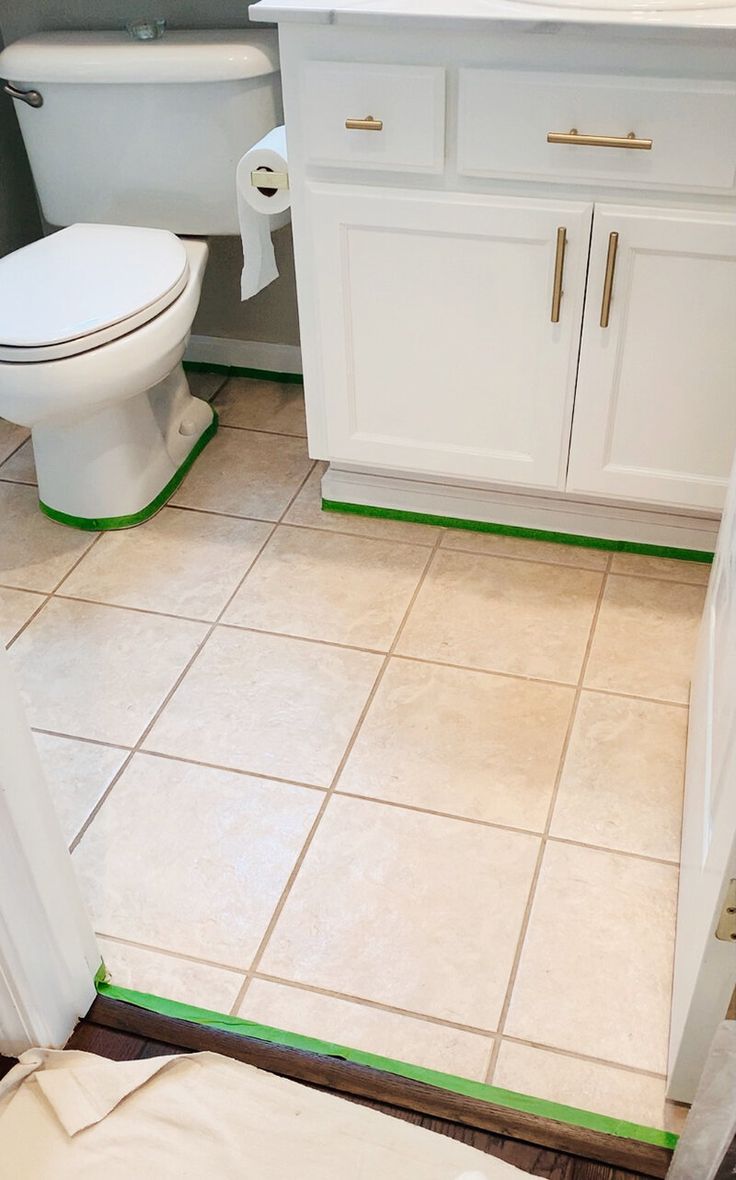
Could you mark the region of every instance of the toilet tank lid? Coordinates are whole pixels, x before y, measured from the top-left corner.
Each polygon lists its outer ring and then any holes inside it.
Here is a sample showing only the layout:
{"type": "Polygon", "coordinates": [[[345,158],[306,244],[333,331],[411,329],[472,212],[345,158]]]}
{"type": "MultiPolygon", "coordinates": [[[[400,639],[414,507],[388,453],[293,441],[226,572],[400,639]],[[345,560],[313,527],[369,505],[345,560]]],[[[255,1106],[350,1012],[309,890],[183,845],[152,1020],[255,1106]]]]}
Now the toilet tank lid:
{"type": "Polygon", "coordinates": [[[92,83],[181,83],[238,80],[271,74],[279,71],[278,39],[276,30],[227,29],[223,30],[168,30],[161,39],[146,42],[134,40],[124,31],[65,31],[41,33],[13,42],[0,53],[0,76],[16,83],[92,83]]]}

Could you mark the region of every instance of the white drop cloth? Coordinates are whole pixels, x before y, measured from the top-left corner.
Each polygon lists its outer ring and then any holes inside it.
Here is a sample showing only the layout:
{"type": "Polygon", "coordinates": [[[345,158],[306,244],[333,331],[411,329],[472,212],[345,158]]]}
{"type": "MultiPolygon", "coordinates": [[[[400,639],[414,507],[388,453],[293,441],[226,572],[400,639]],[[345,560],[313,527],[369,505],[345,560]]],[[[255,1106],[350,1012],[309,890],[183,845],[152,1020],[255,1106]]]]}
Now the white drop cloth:
{"type": "Polygon", "coordinates": [[[518,1180],[526,1173],[446,1137],[218,1055],[207,1053],[117,1063],[87,1053],[34,1049],[26,1053],[0,1084],[0,1180],[168,1180],[416,1180],[518,1180]]]}

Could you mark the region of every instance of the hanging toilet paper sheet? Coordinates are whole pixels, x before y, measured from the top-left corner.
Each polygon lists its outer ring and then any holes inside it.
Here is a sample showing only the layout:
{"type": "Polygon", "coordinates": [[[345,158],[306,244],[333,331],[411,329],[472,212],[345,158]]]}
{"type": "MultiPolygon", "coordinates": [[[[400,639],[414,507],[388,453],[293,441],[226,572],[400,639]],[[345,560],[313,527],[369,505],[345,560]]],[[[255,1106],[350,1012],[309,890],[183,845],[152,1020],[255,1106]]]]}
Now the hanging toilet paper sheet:
{"type": "Polygon", "coordinates": [[[271,234],[289,221],[290,193],[288,187],[269,187],[267,183],[269,172],[275,173],[282,184],[284,175],[288,176],[288,162],[285,127],[281,126],[272,130],[242,157],[237,167],[236,178],[238,209],[244,260],[241,282],[241,299],[247,300],[271,283],[278,275],[271,234]],[[264,187],[253,184],[252,173],[263,170],[264,187]]]}

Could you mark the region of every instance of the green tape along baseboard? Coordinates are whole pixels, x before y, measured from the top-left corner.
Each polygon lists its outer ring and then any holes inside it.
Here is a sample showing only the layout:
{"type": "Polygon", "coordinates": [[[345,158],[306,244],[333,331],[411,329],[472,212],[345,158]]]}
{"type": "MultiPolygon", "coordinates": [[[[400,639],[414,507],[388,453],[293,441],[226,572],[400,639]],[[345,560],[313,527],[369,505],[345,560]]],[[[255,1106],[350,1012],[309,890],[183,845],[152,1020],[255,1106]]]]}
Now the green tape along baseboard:
{"type": "Polygon", "coordinates": [[[710,552],[558,532],[411,511],[329,500],[323,498],[321,503],[324,511],[373,517],[502,535],[610,551],[636,553],[709,564],[713,561],[714,554],[710,552]]]}
{"type": "Polygon", "coordinates": [[[673,1150],[679,1137],[674,1133],[629,1122],[518,1093],[501,1088],[384,1057],[360,1050],[278,1029],[241,1018],[223,1014],[114,985],[104,982],[104,965],[95,978],[98,994],[163,1015],[211,1028],[358,1064],[458,1094],[565,1124],[673,1150]]]}

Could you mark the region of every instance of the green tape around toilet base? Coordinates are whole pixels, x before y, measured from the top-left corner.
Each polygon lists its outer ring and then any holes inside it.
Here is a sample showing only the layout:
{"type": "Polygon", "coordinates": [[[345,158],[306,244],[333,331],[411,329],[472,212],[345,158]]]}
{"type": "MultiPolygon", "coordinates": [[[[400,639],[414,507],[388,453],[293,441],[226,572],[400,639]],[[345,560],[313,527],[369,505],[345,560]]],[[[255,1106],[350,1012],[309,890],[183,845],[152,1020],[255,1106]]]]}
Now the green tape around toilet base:
{"type": "Polygon", "coordinates": [[[248,367],[232,366],[221,364],[190,361],[184,361],[183,366],[186,372],[206,372],[222,374],[228,377],[241,377],[283,383],[303,384],[303,374],[291,372],[279,372],[248,367]]]}
{"type": "Polygon", "coordinates": [[[388,519],[530,539],[609,551],[635,553],[709,564],[713,561],[714,554],[710,552],[621,540],[609,539],[494,523],[411,511],[329,500],[322,498],[322,510],[333,512],[388,519]]]}
{"type": "Polygon", "coordinates": [[[240,1035],[358,1064],[468,1097],[569,1125],[670,1150],[675,1148],[679,1137],[674,1133],[598,1114],[392,1059],[318,1039],[300,1035],[232,1016],[120,987],[104,982],[104,964],[95,978],[98,994],[160,1014],[224,1032],[240,1035]]]}
{"type": "Polygon", "coordinates": [[[176,490],[200,453],[217,432],[219,422],[217,413],[213,410],[213,419],[169,481],[161,491],[147,506],[132,514],[115,517],[88,518],[71,515],[53,508],[39,499],[39,506],[42,512],[54,521],[72,527],[88,531],[106,531],[129,528],[144,522],[157,513],[166,503],[176,490]]]}

